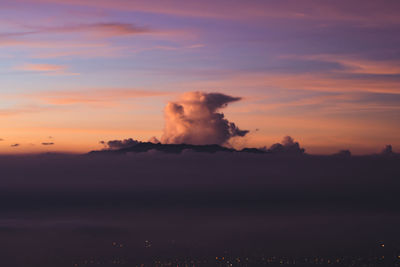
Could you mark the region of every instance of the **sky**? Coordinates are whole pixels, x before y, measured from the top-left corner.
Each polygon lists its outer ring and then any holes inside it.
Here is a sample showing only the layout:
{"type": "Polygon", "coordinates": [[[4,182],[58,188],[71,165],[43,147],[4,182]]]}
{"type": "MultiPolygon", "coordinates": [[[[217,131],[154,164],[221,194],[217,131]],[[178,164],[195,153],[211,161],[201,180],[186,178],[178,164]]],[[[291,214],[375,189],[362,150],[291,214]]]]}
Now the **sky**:
{"type": "Polygon", "coordinates": [[[230,145],[238,148],[271,146],[288,134],[298,140],[308,153],[325,154],[348,148],[355,154],[379,152],[386,144],[391,144],[396,152],[400,149],[400,35],[400,3],[396,1],[301,1],[252,1],[222,0],[185,1],[87,0],[0,0],[0,154],[58,151],[61,152],[85,152],[102,147],[99,141],[130,138],[146,141],[155,136],[160,139],[166,126],[164,108],[188,92],[216,92],[239,99],[222,110],[225,117],[250,133],[231,140],[230,145]]]}

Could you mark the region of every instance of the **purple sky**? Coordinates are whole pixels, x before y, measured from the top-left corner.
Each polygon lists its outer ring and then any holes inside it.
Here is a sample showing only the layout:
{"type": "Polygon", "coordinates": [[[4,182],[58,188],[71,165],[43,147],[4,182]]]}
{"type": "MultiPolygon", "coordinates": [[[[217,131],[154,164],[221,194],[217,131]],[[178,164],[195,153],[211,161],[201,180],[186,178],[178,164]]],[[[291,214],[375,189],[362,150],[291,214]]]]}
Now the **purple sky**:
{"type": "Polygon", "coordinates": [[[121,139],[130,137],[146,141],[153,136],[161,138],[165,124],[163,111],[168,102],[177,100],[182,93],[194,91],[217,92],[243,98],[224,109],[225,117],[251,132],[245,137],[232,140],[234,147],[252,146],[259,147],[278,142],[285,135],[292,135],[311,153],[331,153],[341,149],[350,149],[356,153],[378,152],[385,144],[392,144],[395,150],[399,150],[400,86],[400,3],[396,1],[291,1],[203,1],[47,0],[3,0],[0,11],[0,139],[0,153],[19,153],[45,151],[64,151],[83,152],[100,148],[99,140],[121,139]],[[55,143],[45,147],[41,143],[55,143]]]}

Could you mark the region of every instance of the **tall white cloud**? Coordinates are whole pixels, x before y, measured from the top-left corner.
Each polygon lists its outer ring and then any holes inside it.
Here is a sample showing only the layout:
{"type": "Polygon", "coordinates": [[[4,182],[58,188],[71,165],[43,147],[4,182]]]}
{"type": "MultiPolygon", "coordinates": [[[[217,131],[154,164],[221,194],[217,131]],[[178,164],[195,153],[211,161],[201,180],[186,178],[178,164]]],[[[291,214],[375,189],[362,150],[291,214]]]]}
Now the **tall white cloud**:
{"type": "Polygon", "coordinates": [[[224,144],[231,138],[237,136],[244,136],[250,131],[244,130],[240,130],[234,123],[227,120],[223,114],[219,110],[226,107],[229,103],[239,101],[241,98],[218,93],[190,92],[183,94],[178,101],[168,103],[165,109],[165,116],[166,122],[164,132],[161,139],[162,143],[184,143],[200,145],[209,144],[224,144]]]}

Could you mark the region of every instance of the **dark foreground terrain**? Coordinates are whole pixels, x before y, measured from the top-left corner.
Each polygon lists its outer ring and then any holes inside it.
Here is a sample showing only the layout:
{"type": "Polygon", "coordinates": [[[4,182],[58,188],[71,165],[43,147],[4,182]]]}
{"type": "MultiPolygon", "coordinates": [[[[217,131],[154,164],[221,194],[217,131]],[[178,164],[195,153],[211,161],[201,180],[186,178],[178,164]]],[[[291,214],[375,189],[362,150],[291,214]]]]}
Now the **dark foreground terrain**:
{"type": "Polygon", "coordinates": [[[313,266],[397,266],[400,254],[400,166],[398,155],[353,157],[219,152],[213,154],[184,151],[180,154],[168,154],[152,150],[145,153],[121,154],[4,156],[0,157],[0,266],[48,267],[81,266],[276,266],[286,265],[313,266]]]}

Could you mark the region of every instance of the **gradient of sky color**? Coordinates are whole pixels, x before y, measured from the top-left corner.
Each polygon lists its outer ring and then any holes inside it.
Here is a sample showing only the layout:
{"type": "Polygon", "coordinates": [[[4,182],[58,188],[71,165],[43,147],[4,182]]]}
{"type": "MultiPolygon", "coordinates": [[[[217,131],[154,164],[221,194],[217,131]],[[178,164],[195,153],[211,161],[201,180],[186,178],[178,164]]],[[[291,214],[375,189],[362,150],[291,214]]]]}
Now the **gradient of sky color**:
{"type": "Polygon", "coordinates": [[[356,153],[377,152],[387,144],[392,144],[396,152],[400,149],[400,1],[296,1],[292,0],[268,1],[209,0],[195,1],[162,0],[157,1],[115,0],[0,0],[0,153],[19,153],[49,151],[83,152],[101,148],[99,140],[134,138],[145,141],[154,136],[160,137],[164,124],[163,109],[167,103],[187,91],[219,92],[244,98],[224,110],[226,117],[240,127],[252,131],[246,138],[233,140],[234,146],[268,146],[279,141],[286,135],[291,135],[311,153],[332,153],[344,148],[356,153]],[[49,146],[41,143],[55,143],[49,146]]]}

